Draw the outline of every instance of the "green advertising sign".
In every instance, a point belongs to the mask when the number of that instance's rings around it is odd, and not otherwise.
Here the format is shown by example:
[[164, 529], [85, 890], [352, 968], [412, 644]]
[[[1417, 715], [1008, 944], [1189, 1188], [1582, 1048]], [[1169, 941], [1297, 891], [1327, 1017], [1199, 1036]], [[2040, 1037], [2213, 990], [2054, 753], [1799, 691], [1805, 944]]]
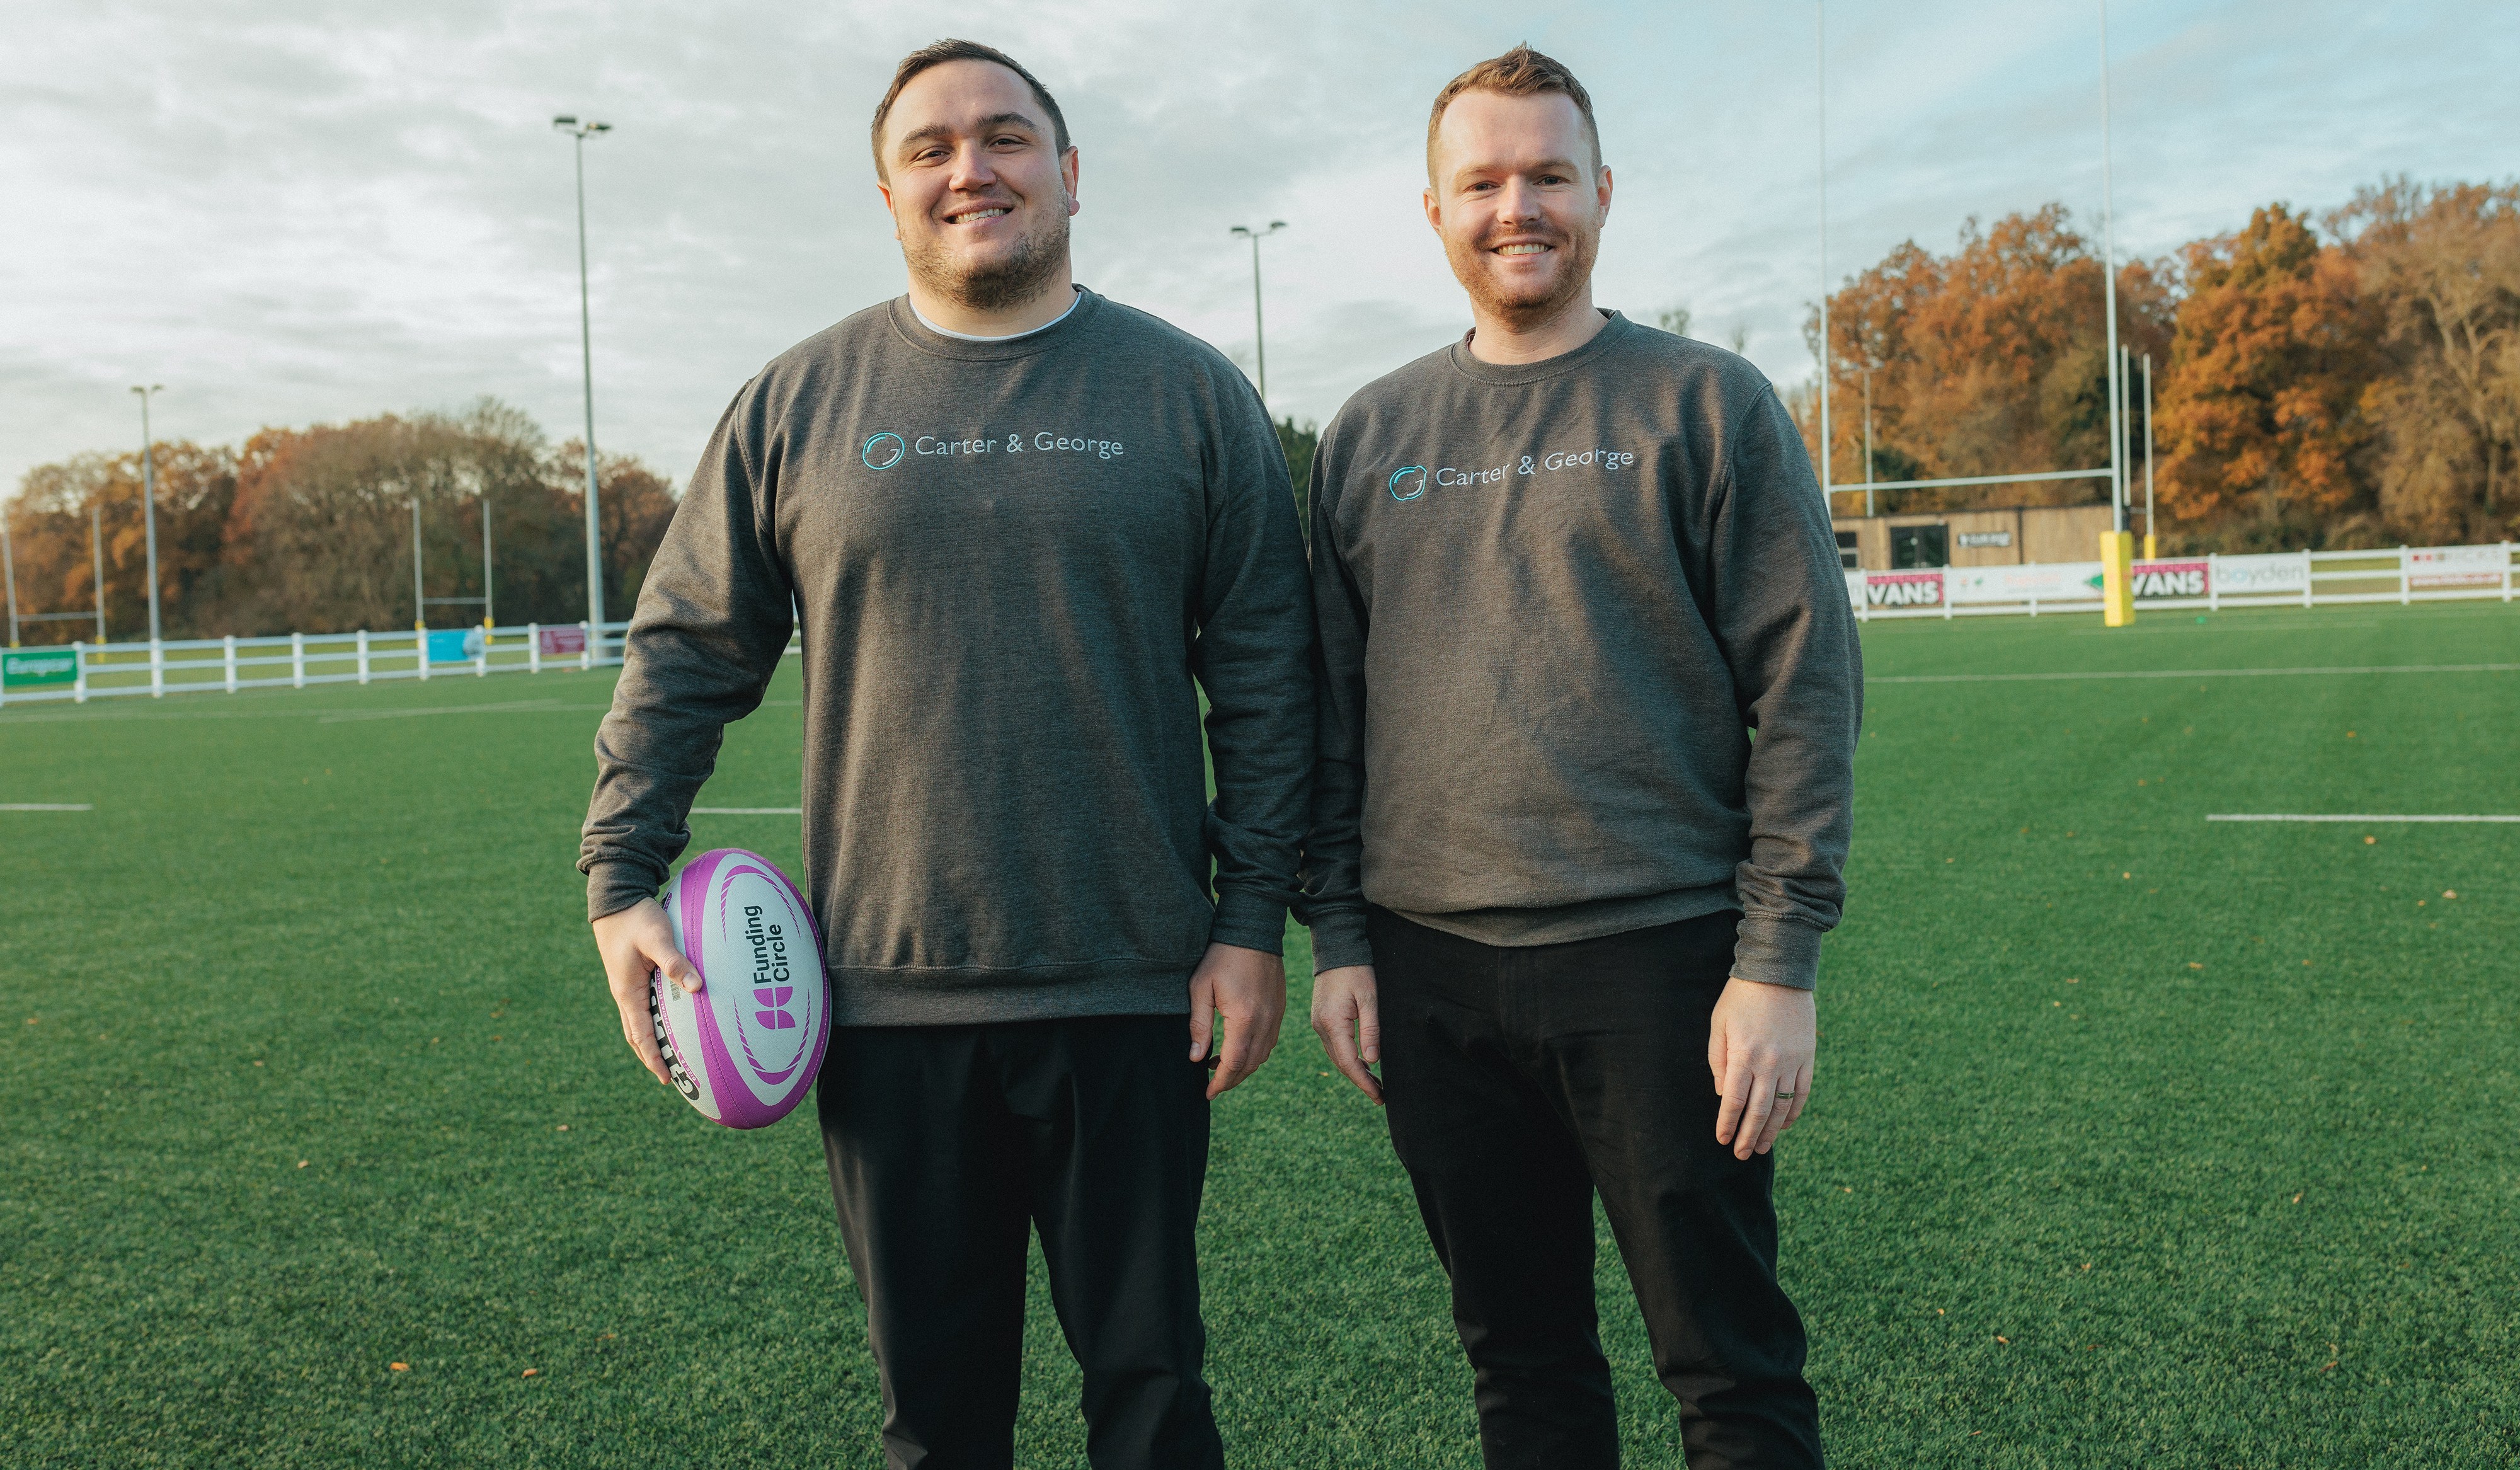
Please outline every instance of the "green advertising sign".
[[78, 659], [75, 650], [65, 648], [10, 649], [0, 652], [0, 688], [11, 690], [74, 686], [78, 677]]

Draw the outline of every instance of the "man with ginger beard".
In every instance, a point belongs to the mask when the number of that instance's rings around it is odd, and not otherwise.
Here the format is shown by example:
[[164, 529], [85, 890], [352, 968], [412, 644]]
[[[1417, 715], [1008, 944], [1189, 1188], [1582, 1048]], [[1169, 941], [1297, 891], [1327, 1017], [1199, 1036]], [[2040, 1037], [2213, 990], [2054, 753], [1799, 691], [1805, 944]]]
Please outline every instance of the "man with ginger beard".
[[1312, 1018], [1339, 1070], [1379, 1102], [1452, 1289], [1455, 1323], [1472, 1365], [1485, 1463], [1519, 1470], [1607, 1470], [1621, 1454], [1594, 1303], [1594, 1198], [1601, 1199], [1649, 1332], [1656, 1376], [1679, 1401], [1691, 1470], [1822, 1463], [1801, 1321], [1778, 1281], [1772, 1146], [1810, 1101], [1821, 938], [1840, 914], [1861, 686], [1860, 656], [1825, 508], [1796, 428], [1765, 378], [1739, 357], [1595, 308], [1590, 277], [1613, 193], [1587, 93], [1562, 65], [1521, 46], [1454, 79], [1431, 112], [1424, 207], [1473, 309], [1469, 336], [1359, 390], [1324, 433], [1312, 474], [1313, 578], [1323, 653], [1321, 759], [1305, 879], [1318, 967]]
[[[664, 1080], [643, 995], [652, 971], [700, 988], [652, 896], [690, 838], [684, 822], [728, 723], [756, 708], [789, 639], [791, 597], [804, 621], [804, 849], [835, 1023], [817, 1091], [830, 1176], [880, 1375], [887, 1463], [949, 1470], [1012, 1463], [1029, 1234], [1037, 1225], [1063, 1334], [1081, 1364], [1089, 1460], [1099, 1470], [1206, 1470], [1223, 1462], [1205, 1382], [1194, 1241], [1213, 1100], [1266, 1060], [1286, 1002], [1279, 951], [1306, 813], [1313, 746], [1310, 597], [1286, 469], [1265, 410], [1240, 371], [1193, 338], [1071, 283], [1067, 221], [1077, 208], [1078, 155], [1047, 89], [1001, 51], [949, 39], [904, 59], [872, 125], [877, 174], [909, 268], [909, 292], [790, 348], [742, 389], [719, 425], [643, 584], [614, 703], [598, 736], [600, 775], [580, 852], [597, 938], [628, 1044]], [[1200, 690], [1216, 796], [1209, 802], [1201, 751]]]

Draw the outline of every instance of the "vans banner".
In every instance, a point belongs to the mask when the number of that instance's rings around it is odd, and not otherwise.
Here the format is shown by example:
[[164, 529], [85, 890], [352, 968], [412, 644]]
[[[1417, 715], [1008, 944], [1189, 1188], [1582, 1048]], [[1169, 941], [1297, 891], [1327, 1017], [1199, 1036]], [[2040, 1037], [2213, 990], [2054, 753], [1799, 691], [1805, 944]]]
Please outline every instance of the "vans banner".
[[1847, 577], [1851, 598], [1858, 598], [1856, 606], [1878, 610], [1942, 607], [1944, 600], [1946, 572], [1938, 570], [1886, 573], [1848, 573]]
[[2203, 559], [2174, 561], [2135, 561], [2131, 569], [2133, 590], [2138, 603], [2147, 600], [2200, 598], [2208, 596], [2211, 564]]

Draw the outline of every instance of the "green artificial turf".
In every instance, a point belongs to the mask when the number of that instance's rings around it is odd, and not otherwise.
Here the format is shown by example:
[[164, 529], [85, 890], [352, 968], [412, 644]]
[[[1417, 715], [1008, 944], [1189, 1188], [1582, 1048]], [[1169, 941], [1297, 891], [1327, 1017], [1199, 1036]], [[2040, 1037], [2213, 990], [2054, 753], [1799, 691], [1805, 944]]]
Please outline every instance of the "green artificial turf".
[[[2208, 812], [2520, 812], [2520, 672], [2240, 674], [2239, 670], [2520, 663], [2520, 611], [2490, 605], [2147, 616], [2117, 633], [2085, 617], [1872, 623], [1848, 920], [1827, 944], [1814, 1110], [1780, 1151], [1785, 1274], [1806, 1314], [1831, 1455], [1848, 1466], [2503, 1466], [2520, 1459], [2520, 1153], [2518, 826], [2209, 825]], [[93, 813], [0, 813], [0, 992], [16, 1095], [0, 1122], [0, 1462], [12, 1466], [878, 1465], [877, 1386], [807, 1117], [750, 1135], [711, 1128], [629, 1061], [587, 940], [572, 858], [608, 675], [570, 673], [0, 711], [0, 802], [93, 802]], [[1234, 1463], [1254, 1466], [1474, 1466], [1474, 1421], [1441, 1284], [1376, 1114], [1332, 1077], [1304, 1025], [1301, 933], [1295, 1001], [1277, 1060], [1219, 1107], [1203, 1242], [1212, 1375]], [[1634, 1465], [1678, 1465], [1676, 1410], [1654, 1386], [1615, 1255], [1604, 1250], [1600, 1290]], [[707, 805], [789, 805], [798, 788], [793, 674], [732, 737]], [[1080, 1465], [1075, 1374], [1038, 1289], [1026, 1371], [1025, 1465]], [[695, 817], [698, 841], [799, 860], [792, 818]]]

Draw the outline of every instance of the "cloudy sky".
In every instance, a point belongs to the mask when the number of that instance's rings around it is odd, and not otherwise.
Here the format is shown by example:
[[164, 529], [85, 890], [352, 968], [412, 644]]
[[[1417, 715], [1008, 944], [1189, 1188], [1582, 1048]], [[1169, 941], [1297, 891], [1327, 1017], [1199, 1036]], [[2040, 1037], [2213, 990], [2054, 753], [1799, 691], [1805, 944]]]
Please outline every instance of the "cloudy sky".
[[[682, 480], [726, 399], [767, 357], [838, 317], [900, 292], [904, 272], [872, 184], [865, 122], [899, 54], [935, 36], [939, 13], [865, 0], [817, 4], [409, 0], [393, 7], [287, 0], [15, 0], [0, 69], [0, 495], [35, 463], [138, 439], [130, 384], [159, 381], [158, 435], [231, 443], [255, 429], [507, 398], [564, 437], [580, 416], [570, 147], [548, 118], [574, 112], [616, 125], [587, 150], [598, 439]], [[1568, 62], [1593, 89], [1619, 191], [1601, 259], [1598, 299], [1642, 316], [1685, 302], [1710, 340], [1745, 333], [1748, 354], [1779, 382], [1809, 377], [1798, 325], [1820, 289], [1818, 88], [1811, 4], [1102, 0], [1070, 5], [966, 0], [951, 25], [1023, 57], [1061, 100], [1082, 152], [1079, 277], [1252, 361], [1248, 256], [1228, 226], [1282, 217], [1291, 227], [1265, 246], [1274, 407], [1323, 419], [1359, 384], [1457, 335], [1466, 316], [1418, 209], [1425, 105], [1452, 72], [1523, 38]], [[2503, 0], [2117, 0], [2110, 10], [2117, 233], [2123, 253], [2158, 253], [2276, 199], [2322, 209], [2382, 175], [2505, 180], [2520, 169], [2520, 9]], [[1842, 277], [1907, 237], [1945, 248], [1963, 220], [2062, 200], [2095, 227], [2100, 195], [2096, 5], [1988, 0], [1832, 0], [1826, 35], [1830, 265]]]

